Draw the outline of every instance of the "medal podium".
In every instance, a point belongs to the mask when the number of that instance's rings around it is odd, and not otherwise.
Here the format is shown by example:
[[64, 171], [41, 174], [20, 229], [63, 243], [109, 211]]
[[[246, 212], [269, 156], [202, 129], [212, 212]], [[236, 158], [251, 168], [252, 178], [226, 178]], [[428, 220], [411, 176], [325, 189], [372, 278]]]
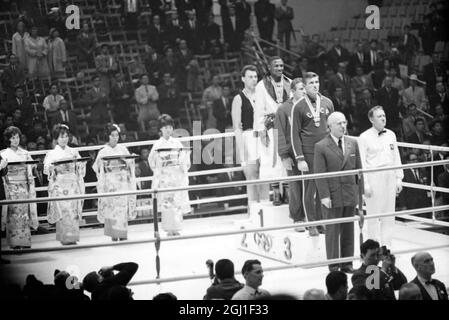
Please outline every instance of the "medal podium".
[[[325, 234], [321, 234], [318, 236], [311, 237], [308, 231], [300, 232], [290, 229], [279, 230], [260, 232], [251, 232], [243, 234], [239, 238], [238, 248], [251, 253], [288, 264], [298, 264], [318, 262], [326, 260]], [[256, 203], [251, 205], [249, 219], [240, 224], [240, 228], [244, 229], [264, 227], [277, 227], [294, 224], [292, 220], [289, 216], [289, 206], [286, 204], [279, 206], [273, 206], [270, 201]], [[354, 241], [355, 251], [357, 255], [359, 245], [358, 236], [358, 225], [354, 223], [355, 237]]]

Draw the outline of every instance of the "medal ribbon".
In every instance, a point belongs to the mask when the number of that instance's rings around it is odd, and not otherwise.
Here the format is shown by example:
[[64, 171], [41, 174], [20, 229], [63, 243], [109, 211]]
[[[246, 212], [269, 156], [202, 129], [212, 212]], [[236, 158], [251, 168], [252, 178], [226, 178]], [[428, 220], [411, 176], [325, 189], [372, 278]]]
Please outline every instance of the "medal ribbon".
[[304, 97], [311, 113], [313, 116], [314, 121], [316, 126], [317, 122], [319, 127], [320, 119], [320, 97], [317, 93], [316, 104], [315, 112], [313, 106], [307, 94]]

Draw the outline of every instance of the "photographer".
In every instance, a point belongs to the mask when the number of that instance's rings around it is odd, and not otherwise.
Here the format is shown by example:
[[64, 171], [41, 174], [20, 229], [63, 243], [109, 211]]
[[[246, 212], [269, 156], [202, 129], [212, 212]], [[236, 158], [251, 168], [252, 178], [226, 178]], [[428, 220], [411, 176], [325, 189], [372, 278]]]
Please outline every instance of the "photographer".
[[242, 284], [235, 279], [234, 272], [234, 265], [232, 261], [228, 259], [222, 259], [218, 260], [215, 266], [215, 276], [213, 284], [208, 288], [206, 294], [203, 298], [203, 300], [230, 300], [234, 294], [238, 291], [243, 288], [243, 284]]
[[[373, 293], [373, 300], [396, 300], [394, 293], [394, 290], [399, 290], [401, 286], [407, 282], [407, 280], [403, 273], [395, 266], [395, 258], [384, 245], [381, 249], [378, 242], [371, 239], [369, 239], [360, 246], [361, 258], [364, 260], [362, 266], [357, 270], [354, 273], [351, 280], [354, 287], [359, 286], [365, 286]], [[382, 261], [382, 267], [378, 266], [379, 261]], [[367, 270], [368, 267], [374, 268], [374, 270]]]
[[[103, 267], [97, 272], [93, 271], [89, 273], [84, 277], [83, 282], [83, 289], [91, 293], [91, 300], [108, 300], [109, 296], [109, 290], [117, 286], [126, 286], [129, 282], [136, 272], [138, 268], [138, 264], [131, 262], [123, 263], [117, 264], [111, 267]], [[115, 275], [114, 271], [118, 271]]]

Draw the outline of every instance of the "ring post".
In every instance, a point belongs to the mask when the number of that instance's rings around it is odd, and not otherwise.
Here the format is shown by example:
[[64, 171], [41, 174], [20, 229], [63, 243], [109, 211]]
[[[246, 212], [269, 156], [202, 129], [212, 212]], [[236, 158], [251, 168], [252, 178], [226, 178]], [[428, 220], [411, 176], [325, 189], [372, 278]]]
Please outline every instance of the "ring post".
[[158, 228], [158, 213], [157, 196], [157, 192], [158, 191], [154, 190], [153, 195], [153, 212], [154, 232], [154, 236], [156, 240], [155, 242], [156, 256], [156, 273], [157, 271], [156, 279], [160, 279], [160, 261], [159, 252], [161, 243], [160, 236]]
[[359, 171], [358, 176], [358, 206], [359, 224], [359, 228], [360, 232], [359, 236], [361, 245], [363, 242], [363, 228], [364, 222], [363, 203], [363, 182], [362, 175]]

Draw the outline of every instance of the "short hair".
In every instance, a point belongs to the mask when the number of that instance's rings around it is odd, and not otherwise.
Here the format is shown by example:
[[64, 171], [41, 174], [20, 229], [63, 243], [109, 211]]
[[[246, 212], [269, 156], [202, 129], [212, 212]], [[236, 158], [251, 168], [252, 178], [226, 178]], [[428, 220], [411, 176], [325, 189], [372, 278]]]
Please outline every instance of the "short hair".
[[399, 292], [399, 300], [413, 300], [411, 295], [410, 294], [412, 290], [417, 290], [422, 300], [422, 295], [420, 289], [415, 283], [411, 282], [409, 283], [407, 283], [401, 286]]
[[327, 292], [332, 295], [336, 293], [339, 289], [341, 287], [347, 285], [347, 276], [344, 272], [340, 271], [331, 271], [327, 276], [325, 281], [327, 289]]
[[377, 105], [377, 106], [372, 107], [368, 112], [368, 118], [371, 119], [373, 118], [374, 114], [375, 111], [380, 110], [384, 110], [382, 106]]
[[421, 117], [417, 117], [414, 122], [415, 127], [416, 126], [418, 122], [422, 122], [425, 123], [425, 120]]
[[351, 295], [353, 295], [357, 298], [354, 300], [373, 300], [373, 295], [372, 293], [366, 286], [362, 285], [357, 285], [350, 289], [348, 293], [348, 297]]
[[221, 280], [226, 279], [230, 279], [234, 278], [234, 265], [232, 261], [228, 259], [221, 259], [216, 262], [215, 267], [215, 273], [217, 278]]
[[280, 60], [284, 61], [283, 60], [280, 56], [271, 56], [268, 60], [269, 65], [271, 66], [272, 62], [276, 60]]
[[254, 65], [246, 65], [242, 68], [241, 75], [243, 77], [245, 77], [247, 71], [252, 71], [257, 73], [257, 67]]
[[4, 141], [6, 145], [6, 146], [10, 147], [10, 139], [17, 134], [19, 135], [19, 138], [22, 134], [21, 131], [18, 127], [14, 126], [10, 126], [5, 129], [3, 134], [4, 136]]
[[299, 83], [303, 83], [303, 79], [298, 77], [299, 78], [294, 78], [291, 82], [291, 89], [292, 91], [296, 90], [296, 85]]
[[442, 121], [437, 119], [437, 120], [432, 121], [430, 125], [430, 129], [433, 129], [434, 128], [436, 124], [438, 124], [442, 125]]
[[100, 282], [99, 280], [99, 276], [96, 271], [92, 271], [85, 276], [82, 283], [83, 289], [91, 293], [95, 290]]
[[171, 301], [177, 300], [177, 298], [173, 293], [169, 292], [165, 293], [161, 293], [153, 297], [153, 300], [173, 300]]
[[379, 242], [376, 241], [371, 239], [369, 239], [367, 240], [361, 244], [360, 249], [361, 254], [365, 255], [370, 249], [375, 249], [380, 248], [380, 246]]
[[303, 300], [325, 300], [325, 295], [323, 290], [319, 289], [310, 289], [306, 291], [303, 296]]
[[308, 80], [316, 77], [319, 77], [318, 74], [317, 74], [313, 72], [306, 72], [304, 79], [304, 83], [307, 83]]
[[52, 135], [53, 139], [55, 140], [59, 138], [59, 136], [65, 133], [69, 134], [70, 132], [69, 126], [65, 124], [58, 124], [53, 128]]
[[121, 130], [120, 127], [116, 124], [107, 124], [105, 127], [104, 131], [105, 135], [105, 139], [108, 140], [111, 133], [115, 131], [117, 131], [119, 134], [120, 137]]
[[159, 116], [158, 121], [158, 125], [159, 129], [160, 129], [165, 126], [170, 126], [174, 127], [174, 121], [172, 117], [170, 115], [166, 114], [163, 114]]
[[245, 261], [241, 271], [242, 275], [243, 275], [247, 272], [249, 272], [253, 270], [253, 265], [257, 264], [261, 265], [261, 262], [259, 260], [255, 259], [250, 259]]

